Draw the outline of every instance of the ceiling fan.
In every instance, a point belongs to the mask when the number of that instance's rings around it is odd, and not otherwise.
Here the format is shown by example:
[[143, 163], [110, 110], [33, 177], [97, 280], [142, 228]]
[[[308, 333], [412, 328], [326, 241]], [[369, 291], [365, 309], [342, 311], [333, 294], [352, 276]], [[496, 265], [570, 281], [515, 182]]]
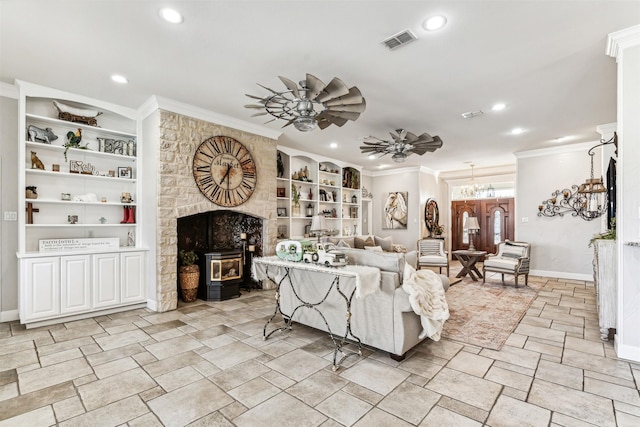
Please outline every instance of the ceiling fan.
[[246, 108], [261, 109], [266, 110], [252, 115], [252, 117], [270, 114], [275, 118], [266, 122], [267, 123], [277, 119], [282, 119], [288, 121], [283, 127], [293, 124], [296, 129], [305, 132], [318, 128], [323, 129], [333, 124], [341, 127], [349, 120], [356, 120], [365, 109], [366, 103], [359, 89], [355, 87], [349, 88], [338, 78], [333, 78], [326, 86], [319, 78], [307, 73], [306, 79], [299, 82], [299, 86], [289, 78], [278, 76], [288, 90], [279, 92], [259, 84], [257, 84], [272, 93], [268, 96], [262, 97], [246, 94], [251, 98], [257, 100], [257, 104], [244, 105]]
[[[414, 153], [422, 156], [427, 151], [432, 152], [442, 147], [443, 143], [439, 136], [432, 136], [427, 133], [424, 133], [418, 136], [403, 129], [396, 129], [395, 133], [389, 132], [393, 139], [389, 141], [384, 140], [371, 136], [367, 137], [362, 141], [365, 145], [360, 147], [363, 154], [372, 154], [370, 155], [380, 154], [381, 157], [387, 154], [392, 154], [392, 159], [396, 162], [404, 162], [409, 155]], [[372, 141], [366, 139], [374, 139]]]

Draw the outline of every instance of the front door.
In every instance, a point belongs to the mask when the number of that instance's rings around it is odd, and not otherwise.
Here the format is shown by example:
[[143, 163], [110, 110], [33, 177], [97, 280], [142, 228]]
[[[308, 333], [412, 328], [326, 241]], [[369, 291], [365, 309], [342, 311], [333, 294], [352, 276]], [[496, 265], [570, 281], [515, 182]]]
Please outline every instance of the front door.
[[[471, 237], [476, 249], [486, 251], [490, 253], [497, 253], [497, 242], [514, 239], [514, 198], [501, 198], [499, 199], [484, 199], [457, 201], [452, 201], [452, 250], [468, 249]], [[472, 236], [464, 229], [464, 222], [468, 216], [477, 216], [480, 230]]]

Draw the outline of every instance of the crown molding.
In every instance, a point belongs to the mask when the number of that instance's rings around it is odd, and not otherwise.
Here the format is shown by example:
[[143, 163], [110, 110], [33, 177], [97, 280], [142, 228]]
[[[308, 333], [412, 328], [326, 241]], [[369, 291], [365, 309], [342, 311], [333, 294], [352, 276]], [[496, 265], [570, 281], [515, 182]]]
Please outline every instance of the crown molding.
[[579, 151], [587, 151], [596, 144], [600, 143], [599, 139], [598, 141], [585, 142], [581, 143], [569, 144], [560, 146], [537, 149], [530, 150], [518, 152], [514, 153], [517, 159], [536, 157], [560, 154]]
[[281, 131], [274, 130], [264, 126], [258, 125], [242, 120], [237, 119], [226, 115], [216, 113], [206, 109], [159, 96], [153, 95], [137, 109], [143, 120], [155, 111], [159, 109], [169, 111], [209, 122], [214, 123], [257, 135], [276, 140], [282, 135]]
[[8, 98], [17, 99], [19, 98], [19, 91], [17, 87], [17, 86], [8, 83], [0, 82], [0, 96]]
[[622, 50], [636, 45], [640, 45], [640, 25], [636, 25], [616, 32], [611, 33], [607, 36], [606, 49], [606, 54], [619, 60]]
[[394, 175], [406, 173], [413, 173], [420, 172], [421, 168], [420, 166], [413, 166], [409, 167], [399, 168], [393, 169], [376, 171], [372, 171], [367, 175], [372, 177], [385, 176]]

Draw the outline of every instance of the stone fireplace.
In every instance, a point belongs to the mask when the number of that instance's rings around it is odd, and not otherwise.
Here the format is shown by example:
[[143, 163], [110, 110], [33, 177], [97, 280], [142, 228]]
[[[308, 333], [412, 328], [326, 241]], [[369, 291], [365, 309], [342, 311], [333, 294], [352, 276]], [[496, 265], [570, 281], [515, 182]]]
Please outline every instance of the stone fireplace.
[[[157, 311], [165, 311], [176, 309], [178, 294], [177, 290], [178, 266], [177, 256], [180, 243], [178, 237], [178, 219], [201, 214], [207, 214], [229, 210], [214, 204], [202, 195], [195, 183], [192, 171], [193, 154], [202, 141], [212, 136], [221, 135], [233, 137], [246, 146], [251, 152], [257, 167], [257, 187], [247, 202], [234, 208], [232, 212], [238, 213], [260, 220], [261, 226], [259, 241], [259, 254], [273, 254], [275, 249], [277, 231], [276, 214], [276, 140], [172, 112], [159, 109], [159, 141], [156, 178], [157, 203], [155, 239], [156, 289]], [[225, 239], [240, 239], [241, 230], [242, 225], [237, 225]], [[253, 242], [258, 243], [257, 232]]]

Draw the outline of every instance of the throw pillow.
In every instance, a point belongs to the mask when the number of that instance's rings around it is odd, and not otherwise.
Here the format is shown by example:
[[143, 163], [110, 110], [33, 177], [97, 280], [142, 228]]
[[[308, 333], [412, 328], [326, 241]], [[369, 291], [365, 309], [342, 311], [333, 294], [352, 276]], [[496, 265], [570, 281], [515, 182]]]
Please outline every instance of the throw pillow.
[[363, 239], [356, 237], [354, 239], [354, 244], [355, 248], [360, 249], [364, 249], [365, 246], [375, 246], [375, 244], [374, 239], [370, 236], [367, 237], [367, 238], [363, 240]]
[[385, 238], [374, 236], [375, 245], [381, 247], [383, 251], [388, 252], [392, 252], [393, 250], [393, 246], [392, 239], [391, 235]]
[[367, 250], [374, 252], [380, 252], [380, 253], [384, 252], [382, 247], [380, 246], [365, 246], [364, 249]]
[[337, 246], [338, 247], [350, 248], [351, 247], [348, 243], [341, 239], [338, 243]]

